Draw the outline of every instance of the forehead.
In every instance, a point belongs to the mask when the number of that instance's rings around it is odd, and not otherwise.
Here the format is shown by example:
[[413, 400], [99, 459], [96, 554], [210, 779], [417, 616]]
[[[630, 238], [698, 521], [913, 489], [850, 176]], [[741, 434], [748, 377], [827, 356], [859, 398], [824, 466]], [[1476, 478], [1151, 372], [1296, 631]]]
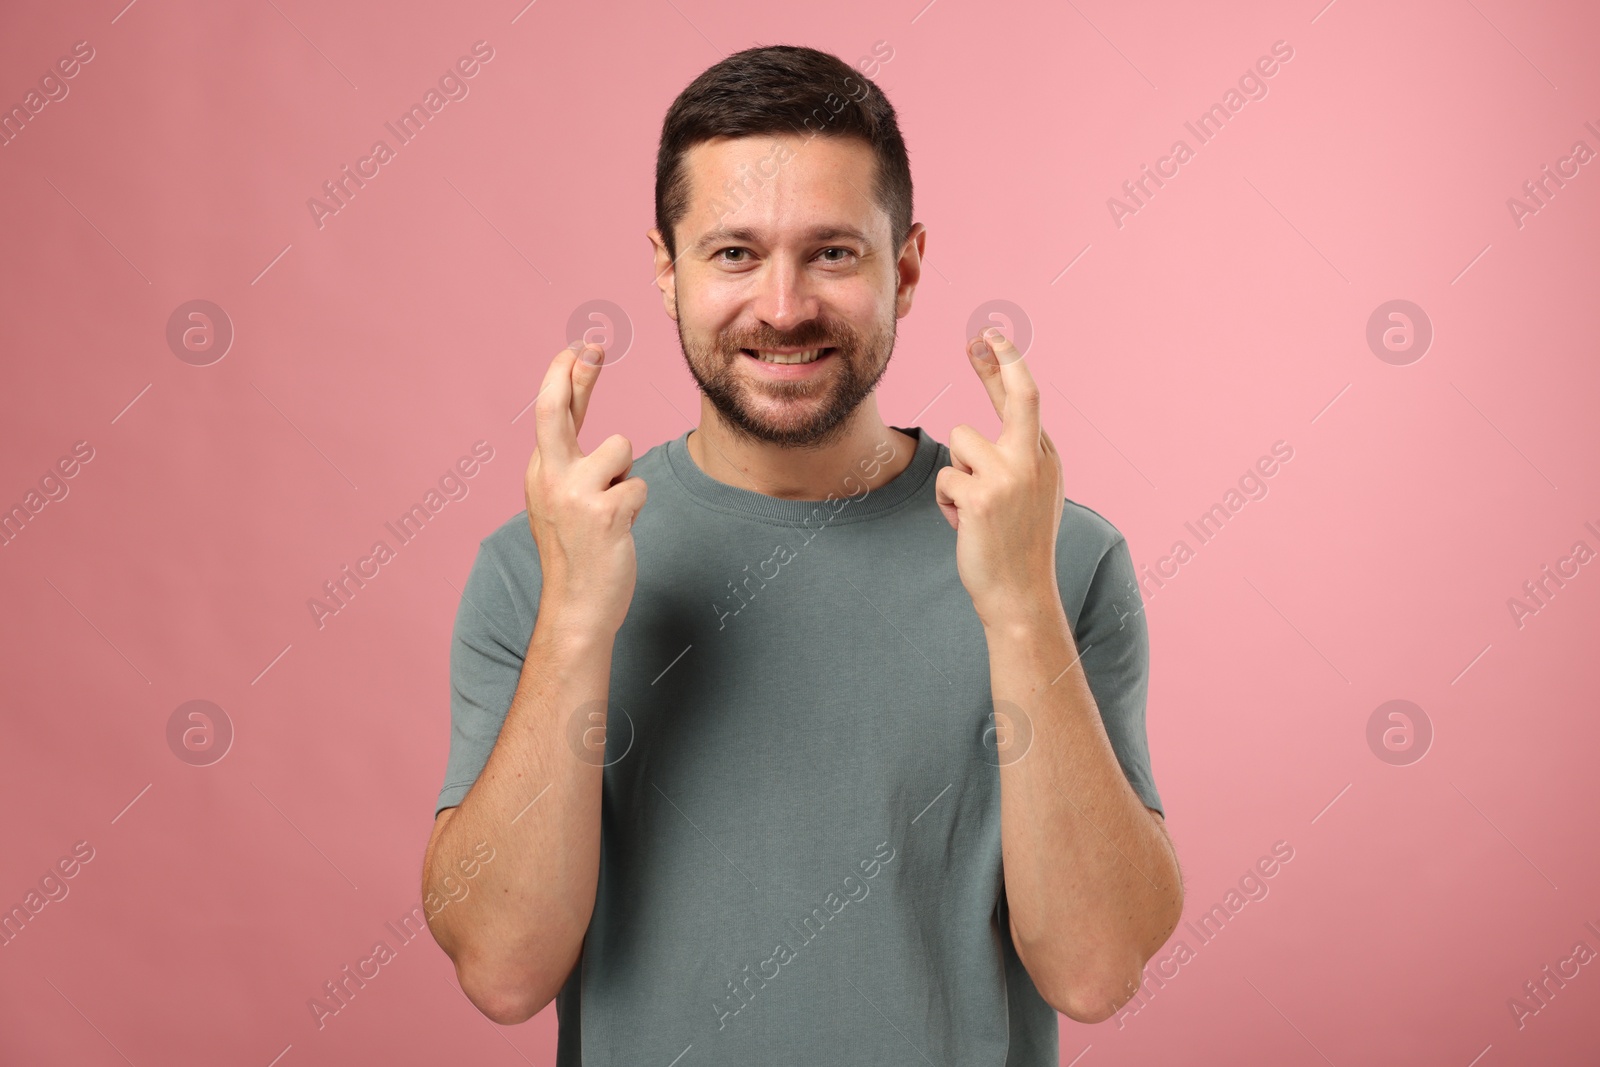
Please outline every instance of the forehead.
[[821, 224], [854, 227], [872, 235], [888, 228], [888, 217], [871, 197], [877, 161], [869, 142], [853, 137], [765, 134], [734, 138], [721, 137], [696, 144], [685, 153], [684, 164], [690, 192], [688, 210], [680, 223], [680, 236], [689, 243], [712, 230], [747, 229], [776, 240], [804, 236]]

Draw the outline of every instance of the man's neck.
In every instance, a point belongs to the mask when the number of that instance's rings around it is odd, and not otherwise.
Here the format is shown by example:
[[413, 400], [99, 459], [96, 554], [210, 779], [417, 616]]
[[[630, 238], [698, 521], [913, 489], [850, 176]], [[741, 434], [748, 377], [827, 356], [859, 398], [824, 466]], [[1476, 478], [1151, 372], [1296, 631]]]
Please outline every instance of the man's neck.
[[694, 463], [708, 476], [721, 482], [782, 499], [815, 500], [854, 495], [863, 489], [876, 490], [897, 476], [912, 462], [917, 439], [886, 426], [879, 416], [874, 402], [869, 397], [852, 416], [848, 429], [835, 441], [820, 449], [791, 448], [734, 434], [721, 420], [719, 414], [703, 399], [701, 424], [688, 435], [687, 446]]

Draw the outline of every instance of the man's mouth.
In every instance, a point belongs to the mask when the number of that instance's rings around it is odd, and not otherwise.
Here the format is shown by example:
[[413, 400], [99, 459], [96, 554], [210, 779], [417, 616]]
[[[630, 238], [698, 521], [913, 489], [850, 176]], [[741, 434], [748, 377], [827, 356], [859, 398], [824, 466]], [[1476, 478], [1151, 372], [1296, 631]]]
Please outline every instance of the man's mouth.
[[744, 349], [740, 350], [746, 355], [766, 363], [787, 364], [807, 364], [833, 353], [835, 349], [831, 347], [822, 347], [803, 350], [764, 350]]

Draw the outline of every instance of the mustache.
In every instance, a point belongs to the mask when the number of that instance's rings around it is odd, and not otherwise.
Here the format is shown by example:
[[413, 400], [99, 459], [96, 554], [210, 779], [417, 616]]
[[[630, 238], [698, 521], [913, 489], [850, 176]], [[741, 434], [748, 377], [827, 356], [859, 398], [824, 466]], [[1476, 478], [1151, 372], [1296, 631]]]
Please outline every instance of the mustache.
[[813, 333], [789, 338], [778, 338], [770, 336], [736, 339], [727, 343], [729, 347], [735, 350], [765, 350], [777, 348], [833, 348], [843, 350], [852, 348], [854, 341], [848, 338], [840, 339], [826, 334], [820, 335]]

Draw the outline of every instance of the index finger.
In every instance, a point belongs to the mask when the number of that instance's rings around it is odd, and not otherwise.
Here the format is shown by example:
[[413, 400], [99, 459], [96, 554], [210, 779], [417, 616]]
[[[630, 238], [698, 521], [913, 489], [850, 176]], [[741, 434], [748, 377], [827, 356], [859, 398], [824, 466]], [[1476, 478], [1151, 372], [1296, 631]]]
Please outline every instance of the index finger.
[[549, 365], [535, 401], [536, 449], [549, 459], [561, 465], [567, 465], [581, 457], [576, 436], [577, 428], [573, 415], [573, 368], [577, 360], [577, 349], [582, 347], [581, 342], [575, 342], [557, 353]]
[[[601, 345], [594, 343], [585, 344], [581, 339], [571, 344], [577, 345], [578, 358], [574, 365], [571, 376], [572, 386], [572, 396], [571, 405], [574, 434], [581, 432], [587, 408], [605, 360], [606, 353]], [[593, 352], [597, 361], [592, 364], [583, 359], [586, 352]]]
[[1004, 389], [1004, 408], [1001, 412], [1002, 430], [997, 443], [1004, 441], [1008, 434], [1033, 444], [1038, 444], [1041, 427], [1040, 412], [1040, 391], [1021, 354], [998, 327], [991, 327], [983, 333], [1000, 366], [1000, 379]]

